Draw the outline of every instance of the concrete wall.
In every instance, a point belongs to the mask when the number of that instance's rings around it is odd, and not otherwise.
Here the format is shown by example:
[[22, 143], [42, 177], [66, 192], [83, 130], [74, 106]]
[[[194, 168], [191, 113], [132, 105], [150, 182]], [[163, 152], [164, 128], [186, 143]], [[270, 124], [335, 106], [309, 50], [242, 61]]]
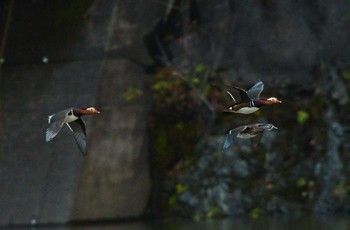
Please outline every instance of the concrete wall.
[[[82, 20], [68, 26], [55, 24], [55, 8], [48, 2], [15, 3], [8, 45], [6, 51], [6, 62], [1, 82], [1, 105], [3, 128], [1, 132], [2, 146], [0, 153], [0, 225], [13, 224], [46, 223], [103, 218], [136, 217], [142, 214], [147, 202], [151, 183], [149, 179], [146, 123], [149, 106], [147, 94], [129, 103], [121, 95], [130, 87], [144, 89], [147, 79], [142, 68], [133, 61], [147, 63], [147, 53], [142, 44], [142, 39], [147, 30], [161, 15], [164, 6], [138, 1], [131, 3], [104, 0], [106, 1], [93, 1], [81, 15]], [[70, 106], [94, 106], [101, 110], [101, 116], [93, 116], [85, 118], [88, 128], [88, 156], [84, 158], [80, 153], [69, 130], [65, 127], [51, 143], [45, 143], [44, 135], [47, 124], [46, 116]], [[43, 56], [49, 57], [49, 64], [42, 63]]]
[[[28, 223], [33, 219], [42, 222], [64, 222], [69, 218], [74, 199], [74, 192], [78, 181], [82, 163], [85, 159], [80, 153], [69, 130], [65, 127], [52, 142], [46, 144], [44, 138], [48, 115], [56, 111], [73, 105], [80, 106], [95, 104], [97, 76], [97, 72], [101, 66], [100, 62], [72, 62], [64, 64], [58, 64], [19, 66], [7, 68], [2, 83], [2, 105], [4, 128], [2, 135], [2, 149], [0, 157], [1, 178], [0, 197], [0, 223]], [[89, 131], [91, 131], [91, 118], [86, 118]], [[88, 82], [82, 86], [81, 82]]]

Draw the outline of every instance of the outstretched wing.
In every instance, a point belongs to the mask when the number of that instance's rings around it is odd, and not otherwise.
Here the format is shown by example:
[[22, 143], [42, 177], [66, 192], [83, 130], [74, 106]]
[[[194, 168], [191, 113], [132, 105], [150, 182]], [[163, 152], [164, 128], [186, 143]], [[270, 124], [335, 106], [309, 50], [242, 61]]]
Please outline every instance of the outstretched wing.
[[234, 96], [228, 91], [226, 91], [234, 102], [234, 103], [238, 103], [237, 102]]
[[69, 126], [73, 133], [74, 138], [79, 148], [83, 155], [86, 155], [86, 141], [87, 139], [85, 122], [80, 118], [76, 120], [66, 124]]
[[250, 99], [259, 99], [261, 92], [263, 91], [264, 85], [262, 81], [259, 81], [246, 92]]
[[228, 135], [226, 137], [225, 141], [223, 145], [222, 151], [224, 152], [233, 142], [235, 138], [238, 134], [239, 133], [243, 131], [248, 127], [245, 126], [242, 126], [238, 127], [229, 131]]
[[48, 142], [52, 140], [59, 132], [63, 126], [64, 122], [64, 120], [58, 120], [50, 124], [46, 131], [46, 142]]
[[236, 86], [232, 86], [233, 88], [239, 91], [240, 98], [241, 102], [247, 102], [251, 101], [251, 99], [247, 93], [247, 91], [241, 88]]
[[59, 132], [62, 129], [63, 125], [64, 124], [69, 112], [71, 111], [71, 108], [64, 110], [57, 113], [49, 116], [48, 119], [49, 126], [46, 131], [46, 142], [48, 142], [52, 140]]

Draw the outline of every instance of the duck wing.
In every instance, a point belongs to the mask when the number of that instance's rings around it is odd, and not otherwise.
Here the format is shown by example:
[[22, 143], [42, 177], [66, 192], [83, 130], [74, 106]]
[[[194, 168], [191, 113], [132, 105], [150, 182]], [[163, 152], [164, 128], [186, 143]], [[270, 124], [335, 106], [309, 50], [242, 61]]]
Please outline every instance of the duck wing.
[[254, 99], [259, 99], [261, 92], [263, 91], [264, 85], [262, 81], [260, 81], [258, 82], [247, 91], [246, 92], [249, 98], [253, 100]]
[[241, 88], [236, 86], [231, 86], [235, 89], [239, 91], [240, 99], [242, 100], [239, 102], [247, 102], [251, 101], [251, 98], [249, 96], [247, 91]]
[[46, 133], [46, 142], [48, 142], [52, 140], [59, 132], [62, 129], [63, 125], [64, 124], [69, 112], [71, 111], [71, 109], [67, 109], [51, 115], [48, 118], [49, 127], [47, 128]]
[[239, 127], [238, 127], [229, 131], [228, 135], [226, 137], [225, 141], [223, 145], [222, 151], [224, 152], [233, 142], [235, 138], [240, 133], [244, 131], [247, 127], [245, 126], [241, 126]]
[[237, 102], [234, 96], [228, 91], [226, 91], [234, 102], [236, 105]]
[[45, 135], [46, 142], [48, 142], [52, 140], [59, 132], [62, 128], [64, 123], [64, 120], [58, 120], [58, 121], [51, 123], [49, 127], [46, 130], [46, 137]]
[[86, 142], [87, 138], [86, 131], [86, 126], [84, 121], [80, 118], [78, 118], [78, 119], [72, 122], [68, 123], [66, 123], [73, 133], [74, 138], [79, 148], [83, 155], [86, 155]]

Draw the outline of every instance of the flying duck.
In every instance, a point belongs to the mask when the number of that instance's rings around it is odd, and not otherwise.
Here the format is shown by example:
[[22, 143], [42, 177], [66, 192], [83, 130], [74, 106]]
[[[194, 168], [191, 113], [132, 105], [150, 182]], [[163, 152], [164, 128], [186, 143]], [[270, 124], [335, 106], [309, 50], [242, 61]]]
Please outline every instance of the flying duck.
[[48, 119], [49, 126], [46, 131], [46, 142], [51, 141], [60, 131], [65, 123], [73, 133], [74, 138], [81, 152], [85, 155], [86, 153], [86, 127], [85, 123], [81, 117], [81, 116], [85, 115], [100, 114], [100, 112], [93, 107], [85, 108], [73, 108], [73, 107], [61, 111], [56, 113], [49, 116]]
[[225, 110], [227, 112], [239, 113], [244, 114], [249, 114], [253, 113], [258, 110], [263, 106], [269, 104], [278, 104], [282, 103], [281, 101], [274, 97], [266, 98], [259, 98], [262, 91], [263, 91], [264, 85], [262, 81], [259, 81], [253, 86], [248, 90], [245, 90], [236, 86], [231, 86], [235, 89], [239, 91], [240, 95], [240, 101], [237, 101], [233, 95], [228, 91], [227, 92], [234, 102], [232, 106]]
[[262, 135], [264, 131], [269, 131], [274, 129], [278, 129], [277, 127], [272, 124], [263, 124], [259, 123], [257, 124], [252, 124], [248, 125], [240, 126], [234, 129], [230, 130], [226, 138], [223, 146], [222, 151], [225, 151], [233, 142], [235, 137], [236, 138], [247, 139], [251, 139], [251, 140], [253, 147], [256, 147], [259, 142]]

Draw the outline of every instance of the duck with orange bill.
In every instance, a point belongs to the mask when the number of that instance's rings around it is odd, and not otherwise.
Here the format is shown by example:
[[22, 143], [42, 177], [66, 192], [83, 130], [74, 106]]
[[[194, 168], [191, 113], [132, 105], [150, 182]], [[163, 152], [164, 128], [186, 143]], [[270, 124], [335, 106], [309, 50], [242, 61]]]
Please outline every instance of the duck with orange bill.
[[81, 152], [85, 155], [86, 153], [86, 141], [87, 137], [86, 132], [86, 127], [85, 123], [81, 117], [85, 115], [89, 115], [100, 114], [100, 112], [93, 107], [83, 108], [78, 108], [70, 107], [72, 108], [65, 109], [49, 116], [48, 119], [49, 126], [46, 131], [46, 142], [50, 141], [59, 133], [65, 123], [73, 134], [75, 140]]

